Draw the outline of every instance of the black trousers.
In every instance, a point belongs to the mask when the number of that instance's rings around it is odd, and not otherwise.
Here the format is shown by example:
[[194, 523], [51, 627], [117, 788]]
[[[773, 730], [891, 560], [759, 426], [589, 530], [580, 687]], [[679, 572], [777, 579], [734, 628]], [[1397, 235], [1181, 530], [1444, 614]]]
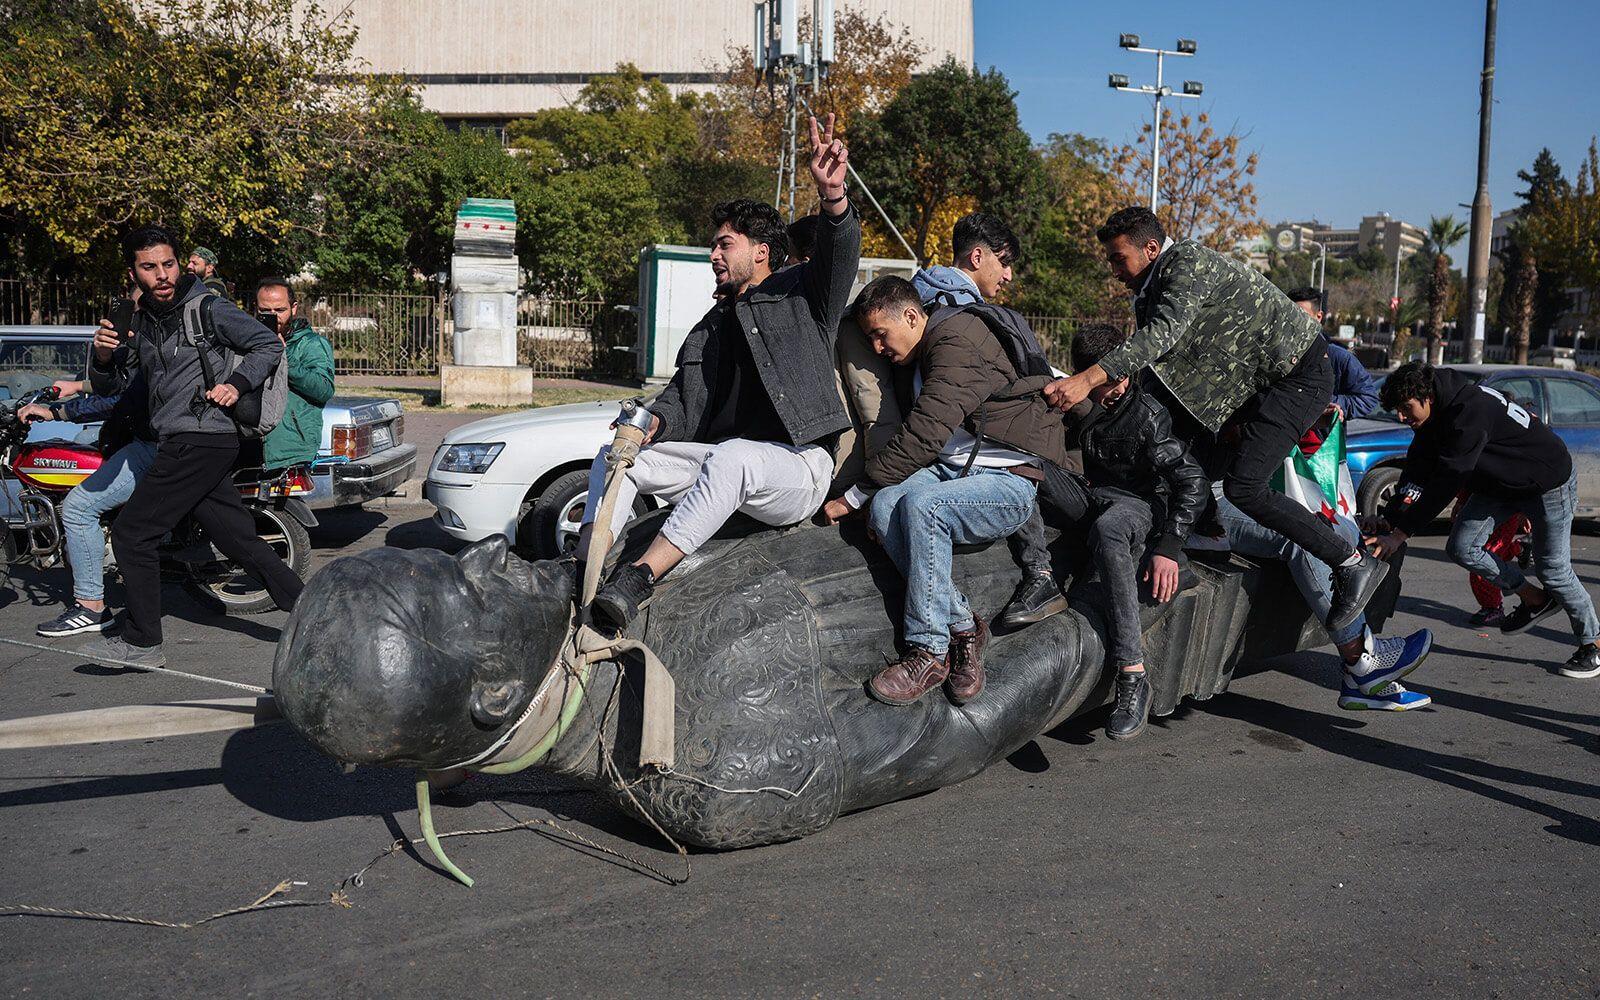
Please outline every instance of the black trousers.
[[113, 523], [112, 544], [127, 593], [127, 609], [122, 628], [123, 637], [131, 646], [148, 647], [161, 644], [161, 580], [158, 547], [163, 538], [191, 511], [216, 548], [264, 583], [277, 606], [285, 610], [292, 609], [304, 583], [257, 534], [254, 518], [244, 507], [231, 475], [240, 446], [232, 435], [216, 435], [216, 444], [162, 441], [153, 463]]
[[1052, 561], [1045, 534], [1045, 522], [1037, 505], [1028, 520], [1016, 532], [1009, 536], [1008, 543], [1014, 559], [1029, 574], [1047, 575], [1052, 573]]
[[1099, 513], [1089, 527], [1088, 543], [1097, 577], [1106, 591], [1109, 632], [1109, 653], [1116, 668], [1143, 664], [1139, 571], [1146, 553], [1155, 515], [1149, 500], [1115, 488], [1096, 488], [1091, 491]]
[[[1334, 567], [1348, 558], [1355, 550], [1325, 522], [1269, 485], [1270, 479], [1297, 445], [1299, 440], [1321, 417], [1331, 399], [1334, 376], [1324, 340], [1319, 336], [1291, 372], [1254, 396], [1238, 410], [1223, 429], [1220, 458], [1224, 495], [1240, 510], [1266, 528], [1278, 532], [1324, 563]], [[1235, 443], [1229, 428], [1237, 430], [1238, 439]]]

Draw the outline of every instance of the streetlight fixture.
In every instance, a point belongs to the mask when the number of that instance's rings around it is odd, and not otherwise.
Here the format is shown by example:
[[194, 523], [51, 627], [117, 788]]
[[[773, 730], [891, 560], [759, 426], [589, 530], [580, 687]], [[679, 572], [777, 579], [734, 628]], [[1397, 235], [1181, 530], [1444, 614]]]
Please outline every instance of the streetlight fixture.
[[1119, 37], [1119, 47], [1129, 51], [1153, 54], [1157, 56], [1157, 78], [1154, 86], [1129, 86], [1127, 76], [1120, 74], [1110, 74], [1109, 85], [1112, 89], [1154, 96], [1154, 113], [1151, 187], [1150, 192], [1150, 209], [1155, 212], [1158, 203], [1160, 160], [1161, 104], [1163, 97], [1200, 97], [1204, 87], [1200, 81], [1184, 81], [1180, 92], [1164, 84], [1164, 57], [1168, 55], [1181, 56], [1194, 56], [1197, 46], [1194, 39], [1178, 39], [1174, 50], [1141, 47], [1139, 35], [1123, 32]]

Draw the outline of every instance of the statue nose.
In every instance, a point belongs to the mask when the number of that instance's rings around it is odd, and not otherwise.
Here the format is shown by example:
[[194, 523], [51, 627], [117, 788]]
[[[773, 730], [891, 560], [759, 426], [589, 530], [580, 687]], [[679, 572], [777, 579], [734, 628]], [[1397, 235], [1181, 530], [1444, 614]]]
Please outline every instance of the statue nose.
[[475, 686], [471, 710], [474, 720], [484, 726], [495, 726], [504, 722], [527, 689], [521, 680], [510, 680], [489, 684], [481, 683]]

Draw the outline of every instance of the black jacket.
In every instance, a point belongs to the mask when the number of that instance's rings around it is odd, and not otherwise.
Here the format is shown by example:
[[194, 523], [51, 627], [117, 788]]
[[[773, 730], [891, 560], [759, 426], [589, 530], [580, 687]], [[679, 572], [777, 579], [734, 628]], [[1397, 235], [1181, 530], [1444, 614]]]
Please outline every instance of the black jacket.
[[1566, 444], [1539, 419], [1493, 390], [1477, 384], [1453, 369], [1435, 368], [1431, 417], [1415, 434], [1407, 453], [1400, 483], [1383, 514], [1395, 528], [1414, 535], [1430, 524], [1462, 489], [1498, 498], [1515, 499], [1540, 495], [1565, 485], [1574, 470]]
[[[171, 307], [157, 309], [149, 299], [143, 299], [133, 316], [134, 341], [115, 350], [109, 362], [102, 363], [92, 351], [88, 376], [94, 393], [108, 395], [123, 392], [135, 372], [143, 371], [150, 429], [163, 441], [180, 434], [239, 435], [231, 412], [214, 406], [191, 408], [190, 403], [204, 379], [199, 350], [185, 339], [182, 321], [183, 306], [192, 300], [210, 299], [217, 342], [205, 348], [213, 375], [244, 393], [260, 387], [276, 367], [284, 346], [274, 333], [227, 299], [218, 298], [192, 275], [183, 276]], [[240, 356], [231, 376], [227, 375], [231, 352]]]
[[712, 413], [710, 404], [717, 358], [713, 357], [717, 329], [727, 310], [732, 309], [746, 337], [760, 383], [756, 390], [766, 392], [791, 444], [802, 445], [819, 441], [851, 426], [839, 391], [834, 340], [857, 273], [861, 242], [860, 221], [853, 207], [838, 217], [824, 215], [818, 223], [815, 253], [808, 261], [782, 269], [731, 303], [718, 303], [697, 323], [681, 347], [676, 374], [649, 408], [663, 421], [657, 441], [704, 441]]
[[1155, 553], [1177, 559], [1192, 527], [1205, 505], [1208, 484], [1201, 468], [1189, 454], [1184, 443], [1173, 434], [1170, 415], [1164, 406], [1133, 381], [1113, 410], [1096, 405], [1074, 431], [1075, 444], [1082, 448], [1085, 477], [1091, 486], [1120, 489], [1151, 501], [1155, 514], [1151, 543]]

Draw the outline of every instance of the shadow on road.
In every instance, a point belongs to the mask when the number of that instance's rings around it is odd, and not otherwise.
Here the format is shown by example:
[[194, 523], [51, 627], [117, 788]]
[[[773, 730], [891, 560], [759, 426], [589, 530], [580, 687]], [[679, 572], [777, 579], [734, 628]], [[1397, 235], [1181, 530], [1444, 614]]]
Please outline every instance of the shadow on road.
[[1419, 776], [1554, 820], [1546, 831], [1564, 838], [1592, 845], [1600, 845], [1600, 821], [1487, 783], [1492, 782], [1600, 800], [1600, 786], [1494, 764], [1468, 757], [1401, 745], [1346, 728], [1360, 723], [1229, 692], [1196, 706], [1197, 711], [1242, 722], [1289, 737], [1319, 749], [1365, 763]]
[[387, 546], [405, 549], [436, 548], [452, 555], [467, 545], [443, 532], [429, 515], [417, 519], [398, 524], [387, 531], [384, 542]]

